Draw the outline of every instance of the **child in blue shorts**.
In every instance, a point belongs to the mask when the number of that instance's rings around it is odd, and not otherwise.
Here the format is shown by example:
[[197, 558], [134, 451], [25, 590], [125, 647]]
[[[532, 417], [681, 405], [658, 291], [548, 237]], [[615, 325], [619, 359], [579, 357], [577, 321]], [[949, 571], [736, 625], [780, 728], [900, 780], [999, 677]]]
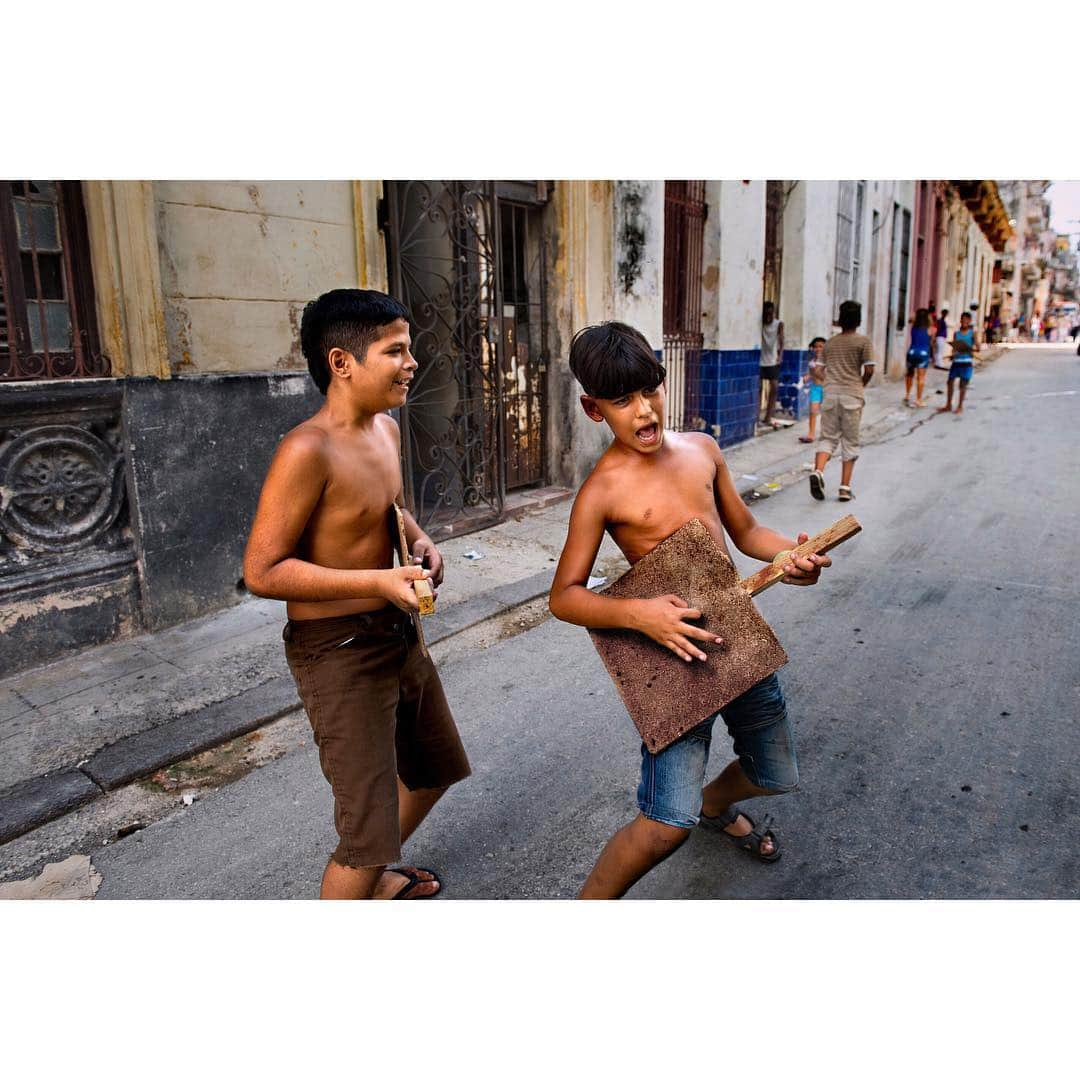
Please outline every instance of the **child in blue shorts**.
[[810, 357], [808, 373], [811, 380], [809, 402], [810, 406], [808, 435], [799, 437], [799, 441], [803, 443], [813, 443], [815, 436], [815, 430], [817, 418], [820, 413], [824, 397], [825, 366], [823, 355], [826, 340], [822, 337], [814, 337], [809, 344]]
[[[688, 663], [715, 663], [703, 649], [723, 644], [714, 634], [695, 624], [703, 614], [674, 593], [647, 599], [623, 599], [595, 594], [586, 586], [604, 533], [608, 532], [632, 565], [693, 518], [697, 518], [726, 553], [728, 536], [744, 554], [768, 562], [783, 553], [784, 583], [811, 586], [831, 560], [824, 554], [792, 559], [790, 550], [808, 538], [802, 532], [795, 541], [759, 523], [739, 496], [717, 442], [706, 433], [665, 431], [665, 371], [645, 337], [627, 325], [611, 322], [581, 330], [570, 343], [570, 367], [583, 389], [581, 404], [590, 420], [608, 425], [613, 438], [576, 497], [549, 600], [550, 611], [559, 619], [590, 628], [613, 628], [644, 634]], [[637, 805], [641, 812], [609, 840], [583, 887], [580, 898], [617, 898], [682, 844], [699, 823], [718, 832], [752, 856], [772, 863], [780, 854], [778, 836], [760, 816], [756, 823], [737, 803], [748, 798], [791, 791], [799, 783], [794, 739], [778, 677], [773, 673], [656, 755], [642, 745]], [[711, 783], [704, 784], [715, 719], [721, 718], [733, 739], [735, 756]]]
[[960, 317], [960, 326], [953, 338], [953, 355], [948, 377], [946, 403], [937, 412], [951, 412], [952, 408], [954, 381], [960, 379], [959, 396], [956, 415], [962, 414], [966, 389], [972, 378], [974, 359], [974, 355], [978, 350], [978, 344], [970, 313], [964, 311]]
[[[914, 322], [911, 329], [909, 346], [906, 359], [907, 363], [903, 404], [908, 407], [925, 408], [924, 391], [926, 372], [931, 360], [930, 316], [927, 309], [921, 308], [916, 311]], [[916, 382], [916, 398], [913, 406], [911, 399], [912, 381]]]

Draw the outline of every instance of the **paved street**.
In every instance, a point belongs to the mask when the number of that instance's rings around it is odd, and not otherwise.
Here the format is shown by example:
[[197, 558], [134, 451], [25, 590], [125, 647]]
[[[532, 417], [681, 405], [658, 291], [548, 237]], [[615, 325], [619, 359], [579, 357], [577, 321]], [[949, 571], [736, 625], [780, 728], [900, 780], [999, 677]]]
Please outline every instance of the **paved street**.
[[[795, 795], [768, 801], [778, 820], [785, 855], [777, 865], [759, 865], [712, 834], [699, 834], [629, 894], [638, 898], [1067, 897], [1080, 892], [1080, 802], [1073, 779], [1080, 746], [1078, 578], [1071, 540], [1080, 534], [1077, 463], [1080, 363], [1071, 348], [1016, 350], [976, 374], [963, 418], [912, 411], [910, 426], [864, 451], [853, 480], [858, 500], [848, 508], [834, 501], [839, 465], [828, 469], [829, 502], [813, 502], [802, 477], [754, 508], [760, 519], [781, 530], [815, 532], [851, 508], [865, 532], [835, 553], [835, 564], [816, 589], [773, 588], [758, 601], [792, 657], [782, 676], [799, 742], [802, 787]], [[551, 621], [473, 655], [455, 655], [442, 673], [474, 764], [474, 778], [451, 792], [405, 853], [410, 861], [440, 869], [452, 898], [552, 898], [573, 896], [606, 838], [633, 815], [639, 749], [632, 728], [583, 630]], [[89, 853], [103, 881], [97, 897], [312, 898], [333, 840], [329, 792], [307, 743], [136, 834]], [[716, 739], [709, 775], [728, 761], [726, 739]]]

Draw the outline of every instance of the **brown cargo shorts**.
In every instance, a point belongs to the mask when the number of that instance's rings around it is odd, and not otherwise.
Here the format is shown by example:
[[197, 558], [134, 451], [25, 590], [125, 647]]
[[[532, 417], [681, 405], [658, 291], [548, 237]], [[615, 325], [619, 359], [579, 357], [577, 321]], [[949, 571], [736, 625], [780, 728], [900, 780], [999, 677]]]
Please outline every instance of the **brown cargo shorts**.
[[283, 634], [287, 659], [313, 730], [323, 772], [332, 787], [335, 809], [335, 824], [340, 841], [331, 858], [338, 864], [357, 868], [386, 865], [400, 858], [397, 777], [410, 790], [446, 787], [470, 775], [470, 766], [435, 667], [421, 652], [410, 617], [394, 607], [367, 614], [287, 622]]

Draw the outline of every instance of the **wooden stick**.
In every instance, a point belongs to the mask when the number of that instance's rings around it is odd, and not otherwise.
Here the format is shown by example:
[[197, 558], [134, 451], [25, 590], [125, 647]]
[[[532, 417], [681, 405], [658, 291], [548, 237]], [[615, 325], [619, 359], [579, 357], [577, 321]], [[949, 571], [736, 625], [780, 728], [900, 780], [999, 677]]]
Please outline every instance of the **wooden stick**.
[[[853, 515], [847, 515], [790, 552], [781, 562], [786, 563], [792, 558], [800, 557], [812, 554], [823, 554], [860, 532], [862, 527]], [[763, 568], [754, 574], [740, 581], [740, 586], [748, 591], [751, 596], [757, 595], [770, 587], [784, 577], [783, 566], [773, 564]]]
[[[435, 603], [432, 587], [428, 579], [417, 579], [411, 582], [419, 600], [419, 612], [421, 616], [434, 613]], [[402, 566], [411, 565], [408, 544], [405, 529], [404, 517], [400, 507], [395, 504], [395, 514], [399, 538], [399, 557]]]
[[[394, 511], [397, 527], [399, 544], [398, 551], [400, 566], [410, 565], [410, 557], [405, 529], [404, 517], [401, 508], [394, 503]], [[415, 612], [411, 615], [421, 653], [425, 658], [429, 658], [430, 654], [427, 647], [422, 624], [420, 612]], [[434, 606], [430, 584], [426, 581], [421, 582], [428, 587], [428, 602], [433, 612]], [[422, 583], [418, 580], [413, 582], [414, 589], [417, 593], [422, 612], [424, 600], [416, 586]]]

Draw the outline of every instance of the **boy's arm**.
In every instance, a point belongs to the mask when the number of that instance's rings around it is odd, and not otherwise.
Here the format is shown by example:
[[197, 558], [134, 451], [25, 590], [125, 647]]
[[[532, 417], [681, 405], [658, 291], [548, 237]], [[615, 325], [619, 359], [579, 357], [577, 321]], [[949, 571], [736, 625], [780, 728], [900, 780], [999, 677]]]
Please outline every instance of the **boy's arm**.
[[875, 367], [875, 361], [871, 344], [865, 345], [865, 354], [862, 361], [861, 380], [864, 387], [869, 384], [873, 376]]
[[343, 599], [384, 598], [404, 610], [418, 610], [418, 602], [410, 581], [429, 575], [416, 566], [383, 570], [353, 570], [322, 567], [293, 555], [310, 517], [323, 492], [328, 477], [320, 437], [304, 431], [288, 434], [275, 454], [263, 487], [245, 553], [243, 570], [245, 584], [254, 595], [289, 601], [314, 602]]
[[575, 501], [569, 524], [567, 537], [549, 596], [549, 609], [558, 619], [593, 629], [631, 629], [645, 634], [686, 661], [708, 658], [694, 643], [693, 639], [722, 643], [715, 635], [684, 620], [701, 618], [701, 611], [688, 607], [681, 598], [671, 595], [645, 600], [608, 597], [595, 594], [585, 586], [603, 537], [605, 517], [598, 491], [587, 482]]
[[[723, 526], [738, 549], [750, 557], [770, 562], [781, 552], [788, 551], [809, 539], [808, 533], [800, 533], [796, 542], [758, 523], [738, 493], [721, 452], [710, 437], [709, 441], [716, 461], [715, 497]], [[817, 582], [821, 569], [831, 565], [831, 559], [826, 555], [813, 554], [804, 558], [787, 561], [784, 566], [785, 576], [781, 579], [784, 583], [796, 585], [811, 585]]]

